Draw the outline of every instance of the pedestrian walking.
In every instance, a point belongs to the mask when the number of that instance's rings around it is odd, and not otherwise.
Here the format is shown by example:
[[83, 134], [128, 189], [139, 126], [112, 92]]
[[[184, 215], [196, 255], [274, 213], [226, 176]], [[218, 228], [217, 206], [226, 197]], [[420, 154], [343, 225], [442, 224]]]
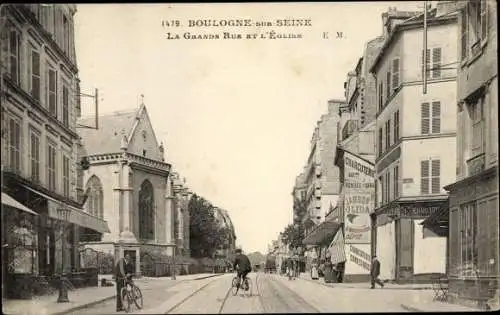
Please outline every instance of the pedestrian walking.
[[384, 286], [383, 282], [377, 277], [380, 275], [380, 263], [377, 258], [377, 256], [373, 256], [372, 261], [370, 274], [371, 276], [371, 289], [374, 289], [375, 287], [375, 282], [383, 288]]
[[133, 266], [129, 254], [126, 254], [124, 258], [120, 258], [115, 266], [115, 275], [117, 295], [116, 296], [116, 311], [119, 312], [123, 310], [123, 307], [120, 292], [124, 285], [126, 278], [134, 273]]

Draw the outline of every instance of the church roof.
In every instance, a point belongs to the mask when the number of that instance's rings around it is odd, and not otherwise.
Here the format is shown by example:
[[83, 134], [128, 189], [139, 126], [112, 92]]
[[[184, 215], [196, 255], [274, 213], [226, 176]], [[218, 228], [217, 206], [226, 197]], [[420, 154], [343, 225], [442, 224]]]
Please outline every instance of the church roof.
[[[87, 128], [78, 128], [78, 133], [82, 139], [83, 144], [88, 155], [94, 155], [99, 154], [120, 152], [121, 142], [124, 135], [129, 142], [135, 125], [136, 118], [138, 118], [145, 105], [141, 105], [139, 108], [132, 109], [100, 115], [98, 130]], [[90, 126], [95, 126], [95, 116], [90, 117], [83, 117], [77, 121], [79, 125]]]

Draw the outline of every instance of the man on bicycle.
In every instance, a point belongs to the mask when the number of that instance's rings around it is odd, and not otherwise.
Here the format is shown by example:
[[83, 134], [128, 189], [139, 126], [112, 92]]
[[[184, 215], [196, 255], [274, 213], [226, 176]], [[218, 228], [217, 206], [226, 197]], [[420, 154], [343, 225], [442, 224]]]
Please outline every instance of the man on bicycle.
[[132, 263], [129, 254], [125, 254], [125, 257], [118, 260], [117, 264], [115, 266], [115, 274], [117, 294], [116, 297], [116, 311], [119, 312], [123, 310], [123, 307], [121, 297], [121, 289], [125, 286], [125, 282], [131, 277], [134, 272]]
[[248, 274], [252, 270], [250, 261], [246, 255], [242, 254], [242, 250], [239, 248], [235, 250], [236, 255], [235, 258], [233, 265], [233, 269], [238, 271], [237, 272], [237, 277], [240, 279], [239, 284], [243, 283], [242, 282]]

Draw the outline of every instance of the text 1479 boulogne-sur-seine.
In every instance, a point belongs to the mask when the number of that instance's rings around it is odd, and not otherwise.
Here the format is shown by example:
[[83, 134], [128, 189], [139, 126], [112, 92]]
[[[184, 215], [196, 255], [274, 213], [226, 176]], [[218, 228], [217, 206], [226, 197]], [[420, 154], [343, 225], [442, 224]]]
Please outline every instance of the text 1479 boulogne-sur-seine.
[[[308, 27], [312, 26], [312, 19], [301, 19], [277, 19], [273, 21], [260, 21], [256, 22], [250, 19], [222, 19], [218, 20], [214, 19], [188, 19], [187, 24], [188, 27], [254, 27], [252, 26], [261, 27], [273, 27], [271, 26], [280, 27]], [[162, 27], [181, 27], [182, 25], [181, 21], [177, 20], [162, 20]]]

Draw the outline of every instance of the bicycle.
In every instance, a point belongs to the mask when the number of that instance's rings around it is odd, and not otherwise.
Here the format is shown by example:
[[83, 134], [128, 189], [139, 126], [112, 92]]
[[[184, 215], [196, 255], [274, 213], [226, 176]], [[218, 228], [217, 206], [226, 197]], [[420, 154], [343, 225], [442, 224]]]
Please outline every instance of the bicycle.
[[141, 290], [134, 283], [130, 276], [123, 280], [121, 280], [125, 282], [123, 286], [120, 291], [120, 295], [122, 302], [122, 306], [127, 314], [130, 310], [130, 304], [134, 303], [138, 309], [142, 309], [143, 305], [143, 298]]
[[233, 296], [237, 295], [237, 292], [241, 286], [243, 290], [247, 296], [251, 296], [252, 292], [252, 282], [250, 278], [246, 276], [244, 278], [242, 284], [242, 277], [235, 276], [232, 281], [232, 284]]

